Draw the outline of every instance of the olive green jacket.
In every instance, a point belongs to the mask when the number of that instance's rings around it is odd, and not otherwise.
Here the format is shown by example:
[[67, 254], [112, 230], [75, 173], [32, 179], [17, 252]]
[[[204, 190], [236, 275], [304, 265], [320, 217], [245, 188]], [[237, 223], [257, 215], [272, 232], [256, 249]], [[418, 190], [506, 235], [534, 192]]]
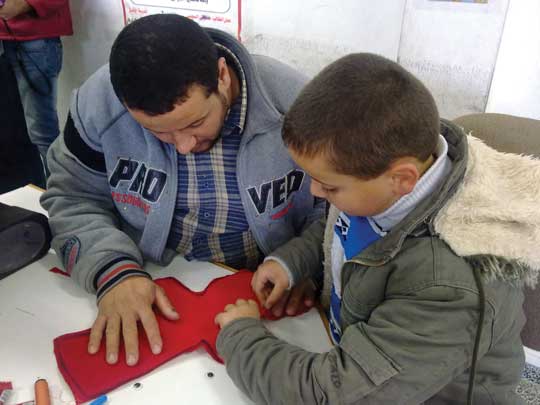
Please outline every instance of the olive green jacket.
[[[539, 192], [528, 195], [524, 187], [512, 188], [515, 181], [490, 184], [508, 178], [507, 167], [525, 166], [540, 176], [540, 162], [528, 158], [496, 152], [449, 122], [443, 121], [441, 131], [448, 143], [452, 169], [448, 177], [432, 195], [424, 200], [384, 237], [344, 264], [342, 270], [341, 343], [325, 354], [310, 353], [276, 338], [255, 319], [239, 319], [230, 323], [219, 334], [217, 347], [235, 384], [258, 404], [454, 404], [465, 403], [473, 349], [479, 320], [480, 296], [473, 272], [479, 270], [485, 294], [485, 314], [480, 341], [474, 395], [474, 404], [521, 404], [514, 391], [525, 365], [520, 333], [525, 321], [522, 308], [524, 283], [534, 284], [540, 257], [531, 244], [521, 250], [513, 247], [533, 230], [536, 246], [540, 246]], [[324, 269], [323, 303], [327, 303], [332, 274], [329, 255], [337, 209], [331, 208], [327, 221], [315, 222], [307, 231], [272, 253], [289, 265], [295, 282], [314, 277]], [[516, 223], [513, 202], [529, 200], [532, 219]]]

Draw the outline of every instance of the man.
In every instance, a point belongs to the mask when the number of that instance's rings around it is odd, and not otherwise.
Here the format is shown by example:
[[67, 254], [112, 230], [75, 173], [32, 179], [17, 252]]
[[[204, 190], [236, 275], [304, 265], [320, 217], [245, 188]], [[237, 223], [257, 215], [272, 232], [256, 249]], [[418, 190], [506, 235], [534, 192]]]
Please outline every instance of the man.
[[57, 86], [57, 80], [62, 64], [62, 44], [59, 36], [72, 35], [73, 32], [68, 0], [6, 0], [0, 10], [0, 53], [5, 52], [7, 59], [15, 73], [30, 139], [33, 144], [38, 148], [46, 168], [45, 159], [49, 145], [55, 140], [59, 133], [59, 128], [56, 108]]
[[[250, 56], [241, 44], [225, 33], [215, 30], [205, 31], [189, 19], [176, 15], [161, 14], [142, 18], [125, 27], [113, 44], [109, 65], [98, 70], [73, 96], [70, 115], [63, 135], [51, 148], [48, 158], [51, 174], [48, 191], [43, 195], [42, 204], [49, 211], [54, 247], [63, 259], [65, 269], [87, 290], [97, 293], [99, 312], [90, 336], [88, 352], [95, 353], [105, 332], [108, 363], [116, 363], [121, 329], [125, 344], [127, 365], [138, 361], [137, 320], [142, 323], [154, 354], [161, 351], [162, 343], [152, 307], [154, 303], [168, 319], [179, 318], [165, 295], [142, 269], [143, 257], [166, 265], [177, 252], [189, 259], [216, 261], [238, 268], [255, 268], [263, 256], [293, 237], [324, 212], [324, 204], [310, 196], [308, 178], [289, 157], [280, 136], [283, 115], [305, 82], [305, 77], [271, 58]], [[291, 293], [289, 309], [302, 297], [303, 290]]]

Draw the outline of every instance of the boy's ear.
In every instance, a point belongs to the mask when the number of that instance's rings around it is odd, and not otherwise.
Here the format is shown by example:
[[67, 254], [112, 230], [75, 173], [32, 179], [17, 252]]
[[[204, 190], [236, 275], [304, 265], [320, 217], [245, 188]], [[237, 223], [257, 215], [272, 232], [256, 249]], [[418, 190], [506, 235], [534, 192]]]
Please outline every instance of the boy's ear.
[[420, 177], [420, 173], [418, 167], [412, 162], [404, 161], [397, 163], [391, 167], [390, 172], [393, 190], [394, 194], [399, 197], [403, 196], [410, 193], [414, 188]]

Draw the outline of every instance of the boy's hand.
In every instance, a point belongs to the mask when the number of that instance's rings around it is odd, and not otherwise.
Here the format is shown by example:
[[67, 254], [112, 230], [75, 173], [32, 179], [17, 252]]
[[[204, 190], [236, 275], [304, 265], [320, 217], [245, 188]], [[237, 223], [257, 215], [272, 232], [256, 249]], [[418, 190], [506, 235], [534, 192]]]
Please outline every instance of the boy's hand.
[[120, 338], [124, 340], [126, 363], [131, 366], [138, 362], [139, 353], [138, 330], [137, 324], [140, 320], [146, 333], [151, 350], [155, 355], [162, 351], [162, 341], [157, 320], [152, 308], [153, 303], [168, 320], [176, 320], [180, 317], [170, 302], [163, 289], [146, 277], [133, 276], [124, 280], [107, 292], [98, 304], [99, 312], [91, 330], [88, 347], [88, 352], [92, 354], [97, 353], [103, 336], [106, 341], [106, 361], [110, 364], [117, 363]]
[[315, 289], [311, 281], [307, 280], [288, 290], [289, 282], [287, 271], [277, 262], [273, 260], [268, 260], [259, 266], [252, 279], [252, 288], [262, 305], [266, 308], [271, 310], [274, 316], [279, 317], [286, 311], [287, 315], [295, 315], [300, 308], [302, 301], [306, 307], [310, 308], [314, 305], [315, 297]]
[[260, 314], [257, 303], [255, 301], [251, 300], [238, 299], [235, 304], [230, 304], [226, 305], [223, 312], [218, 314], [215, 318], [215, 323], [220, 325], [220, 329], [224, 327], [233, 320], [241, 318], [251, 318], [260, 319]]

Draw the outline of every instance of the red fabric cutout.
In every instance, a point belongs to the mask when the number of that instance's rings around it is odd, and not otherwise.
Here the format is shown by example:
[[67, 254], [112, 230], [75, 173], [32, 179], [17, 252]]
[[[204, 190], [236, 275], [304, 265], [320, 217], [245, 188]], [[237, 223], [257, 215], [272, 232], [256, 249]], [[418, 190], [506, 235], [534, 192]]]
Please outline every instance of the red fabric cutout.
[[70, 277], [70, 274], [62, 270], [57, 267], [54, 267], [49, 270], [49, 271], [55, 273], [65, 276]]
[[[251, 279], [254, 273], [247, 271], [241, 271], [232, 275], [214, 279], [203, 292], [193, 292], [173, 277], [155, 280], [164, 290], [181, 317], [179, 321], [169, 321], [157, 311], [157, 316], [163, 342], [163, 351], [158, 356], [151, 353], [146, 336], [140, 326], [139, 331], [139, 363], [132, 367], [125, 365], [125, 355], [123, 346], [120, 347], [118, 362], [114, 365], [108, 365], [105, 360], [105, 345], [103, 341], [98, 353], [91, 355], [87, 353], [89, 329], [60, 336], [54, 340], [54, 350], [59, 369], [72, 391], [78, 403], [85, 402], [104, 394], [131, 380], [146, 374], [162, 364], [180, 355], [202, 347], [217, 361], [222, 363], [215, 348], [219, 327], [213, 323], [215, 316], [224, 309], [225, 305], [233, 303], [239, 298], [257, 300], [251, 288]], [[268, 311], [262, 310], [262, 316], [268, 319], [275, 319]]]

